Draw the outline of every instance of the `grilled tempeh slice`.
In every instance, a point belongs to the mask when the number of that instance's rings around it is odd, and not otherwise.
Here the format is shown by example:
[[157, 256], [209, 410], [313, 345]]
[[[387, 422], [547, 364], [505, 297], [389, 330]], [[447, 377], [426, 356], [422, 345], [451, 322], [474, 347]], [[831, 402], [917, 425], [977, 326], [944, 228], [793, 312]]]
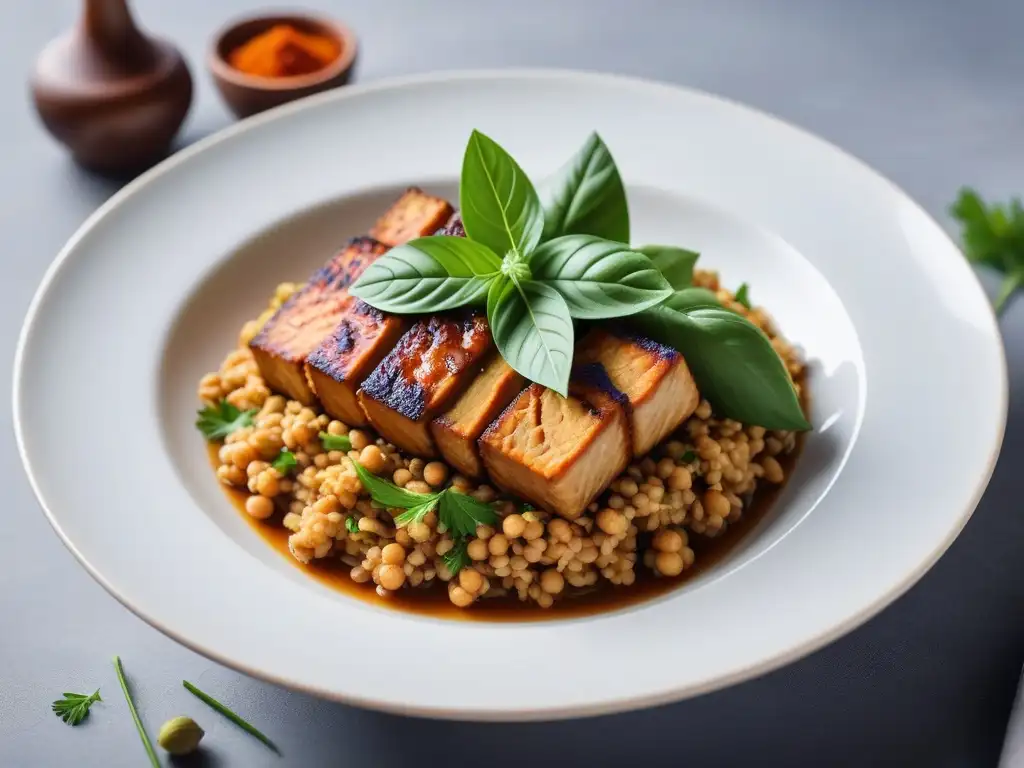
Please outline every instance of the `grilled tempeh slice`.
[[701, 400], [696, 384], [682, 356], [676, 350], [644, 337], [628, 334], [617, 334], [593, 328], [577, 346], [575, 362], [581, 364], [596, 362], [603, 366], [612, 384], [629, 399], [633, 455], [638, 457], [647, 453], [691, 415]]
[[408, 324], [400, 317], [384, 313], [351, 296], [338, 327], [306, 359], [306, 372], [313, 389], [327, 413], [351, 426], [366, 426], [367, 420], [357, 398], [358, 387], [396, 344]]
[[599, 363], [574, 368], [567, 399], [535, 383], [525, 389], [485, 431], [479, 441], [482, 460], [492, 480], [498, 487], [569, 519], [577, 518], [594, 498], [627, 466], [632, 455], [625, 396], [614, 387]]
[[404, 451], [426, 457], [436, 456], [437, 452], [429, 430], [430, 421], [446, 408], [480, 372], [482, 364], [494, 346], [485, 317], [481, 312], [465, 311], [456, 313], [435, 315], [417, 322], [408, 330], [363, 383], [359, 393], [359, 401], [372, 426], [384, 437]]
[[484, 469], [478, 453], [477, 440], [487, 427], [526, 385], [526, 380], [509, 366], [498, 354], [493, 353], [483, 370], [449, 409], [431, 423], [431, 432], [441, 455], [447, 462], [464, 475], [477, 478], [483, 474]]
[[377, 222], [371, 230], [370, 235], [385, 244], [393, 247], [418, 237], [432, 234], [445, 225], [453, 213], [453, 209], [447, 201], [427, 194], [415, 187], [410, 187], [399, 199]]
[[386, 246], [372, 238], [360, 237], [352, 240], [325, 265], [314, 273], [307, 284], [282, 305], [249, 344], [263, 377], [271, 388], [305, 404], [311, 404], [316, 400], [305, 375], [305, 359], [336, 326], [349, 302], [347, 287], [358, 278], [366, 266], [387, 250]]

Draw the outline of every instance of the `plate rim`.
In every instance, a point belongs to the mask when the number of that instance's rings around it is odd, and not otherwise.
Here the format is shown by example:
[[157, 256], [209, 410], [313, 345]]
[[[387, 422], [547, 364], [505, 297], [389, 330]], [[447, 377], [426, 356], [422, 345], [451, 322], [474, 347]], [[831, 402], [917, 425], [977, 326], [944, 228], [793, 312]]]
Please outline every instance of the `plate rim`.
[[[780, 653], [702, 683], [671, 688], [659, 693], [619, 697], [590, 705], [524, 710], [509, 710], [500, 708], [447, 710], [428, 706], [397, 706], [392, 703], [291, 680], [285, 675], [254, 668], [189, 639], [129, 601], [112, 586], [67, 536], [46, 501], [27, 452], [21, 402], [24, 358], [44, 296], [81, 241], [113, 210], [145, 186], [197, 154], [265, 124], [325, 103], [357, 98], [364, 94], [450, 80], [460, 81], [498, 79], [586, 80], [628, 87], [686, 93], [726, 105], [785, 128], [842, 156], [885, 186], [932, 223], [960, 250], [943, 226], [900, 186], [853, 154], [818, 135], [758, 107], [697, 88], [655, 79], [599, 71], [558, 68], [519, 67], [439, 70], [383, 78], [323, 92], [275, 108], [227, 126], [189, 145], [126, 184], [87, 217], [62, 247], [45, 272], [30, 301], [17, 339], [12, 372], [12, 424], [19, 457], [39, 507], [67, 550], [74, 556], [87, 573], [124, 607], [172, 640], [207, 658], [246, 675], [323, 698], [380, 711], [431, 718], [482, 721], [522, 721], [555, 720], [611, 714], [676, 702], [755, 678], [797, 661], [859, 627], [907, 592], [932, 568], [963, 530], [990, 483], [1004, 440], [1008, 415], [1009, 381], [1005, 347], [994, 309], [986, 301], [998, 351], [998, 430], [986, 460], [985, 471], [977, 477], [970, 500], [943, 540], [907, 574], [875, 600], [846, 619]], [[977, 289], [985, 293], [976, 271], [970, 270]]]

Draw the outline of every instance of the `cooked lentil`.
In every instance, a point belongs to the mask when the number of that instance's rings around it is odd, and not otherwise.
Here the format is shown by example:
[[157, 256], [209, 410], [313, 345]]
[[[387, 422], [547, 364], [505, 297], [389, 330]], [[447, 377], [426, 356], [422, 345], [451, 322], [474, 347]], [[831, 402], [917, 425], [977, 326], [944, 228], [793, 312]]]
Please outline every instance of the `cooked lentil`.
[[[571, 522], [539, 510], [524, 510], [489, 486], [452, 473], [446, 463], [407, 456], [368, 429], [353, 429], [313, 408], [269, 392], [246, 345], [298, 285], [287, 283], [279, 285], [266, 311], [242, 327], [238, 347], [227, 355], [218, 371], [201, 377], [198, 398], [211, 405], [224, 399], [239, 408], [258, 408], [253, 425], [228, 434], [217, 454], [216, 474], [221, 483], [249, 494], [243, 508], [254, 519], [270, 521], [278, 511], [280, 524], [289, 531], [288, 549], [301, 564], [344, 563], [354, 583], [373, 583], [382, 599], [399, 589], [428, 589], [443, 581], [451, 604], [466, 609], [479, 600], [505, 599], [531, 602], [545, 609], [601, 582], [632, 585], [641, 566], [663, 577], [676, 577], [693, 567], [696, 557], [691, 537], [716, 537], [741, 519], [761, 481], [777, 485], [786, 479], [780, 458], [796, 450], [797, 435], [715, 418], [709, 402], [702, 401], [691, 418], [648, 456], [631, 463], [580, 519]], [[413, 492], [430, 493], [450, 484], [484, 502], [495, 502], [501, 521], [498, 529], [480, 525], [465, 547], [470, 563], [454, 579], [443, 558], [455, 544], [433, 512], [401, 529], [395, 526], [391, 512], [374, 506], [353, 468], [353, 461]], [[693, 284], [714, 291], [722, 305], [744, 315], [768, 335], [801, 392], [805, 367], [795, 348], [779, 335], [762, 308], [747, 309], [720, 285], [716, 273], [697, 270]], [[325, 451], [318, 436], [321, 432], [350, 437], [351, 451]], [[294, 453], [297, 465], [289, 478], [270, 465], [284, 448]], [[348, 517], [355, 519], [354, 532], [345, 524]]]

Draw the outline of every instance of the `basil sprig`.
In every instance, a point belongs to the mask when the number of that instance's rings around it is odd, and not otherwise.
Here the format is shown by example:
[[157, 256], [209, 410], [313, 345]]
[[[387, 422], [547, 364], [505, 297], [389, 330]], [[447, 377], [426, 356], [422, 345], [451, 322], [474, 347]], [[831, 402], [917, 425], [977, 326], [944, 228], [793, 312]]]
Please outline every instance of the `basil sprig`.
[[[604, 221], [590, 197], [611, 184], [622, 186], [613, 161], [602, 145], [560, 185], [558, 227], [545, 229], [546, 214], [534, 186], [515, 160], [491, 139], [474, 130], [465, 151], [460, 186], [461, 217], [467, 237], [435, 236], [420, 238], [390, 250], [371, 265], [351, 288], [351, 293], [380, 310], [402, 314], [440, 311], [486, 302], [488, 319], [496, 346], [509, 365], [525, 377], [566, 396], [574, 346], [573, 319], [598, 319], [626, 316], [655, 305], [672, 294], [672, 287], [648, 257], [618, 241], [605, 239], [593, 233], [559, 234], [567, 227], [588, 227]], [[629, 239], [624, 192], [613, 194], [597, 208], [619, 205], [618, 228], [607, 233]], [[541, 245], [542, 236], [556, 234]]]
[[[789, 374], [767, 336], [741, 315], [722, 309], [713, 292], [691, 285], [698, 252], [663, 244], [631, 247], [628, 205], [623, 182], [610, 151], [597, 134], [592, 134], [576, 154], [538, 192], [517, 162], [491, 139], [474, 130], [465, 151], [460, 184], [461, 214], [467, 237], [436, 236], [420, 238], [390, 250], [367, 269], [350, 291], [378, 309], [399, 314], [430, 312], [486, 303], [488, 319], [497, 348], [509, 365], [525, 377], [566, 396], [573, 353], [575, 320], [598, 320], [630, 316], [629, 322], [651, 337], [678, 350], [686, 360], [701, 391], [720, 415], [772, 429], [809, 429]], [[406, 515], [426, 514], [422, 499]]]
[[543, 239], [549, 240], [562, 235], [587, 234], [627, 244], [630, 239], [630, 226], [626, 192], [615, 162], [608, 148], [596, 133], [592, 133], [573, 157], [552, 177], [542, 187], [542, 197], [544, 201], [544, 222]]

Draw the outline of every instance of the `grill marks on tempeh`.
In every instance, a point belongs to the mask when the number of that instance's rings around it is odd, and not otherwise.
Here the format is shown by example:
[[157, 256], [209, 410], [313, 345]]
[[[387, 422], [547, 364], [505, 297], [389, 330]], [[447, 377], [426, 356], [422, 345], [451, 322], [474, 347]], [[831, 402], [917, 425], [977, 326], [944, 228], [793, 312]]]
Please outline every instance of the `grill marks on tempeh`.
[[355, 238], [274, 315], [250, 345], [264, 377], [272, 388], [308, 405], [319, 399], [326, 412], [352, 426], [370, 425], [405, 452], [425, 457], [441, 456], [458, 471], [473, 478], [487, 474], [497, 487], [572, 520], [636, 457], [647, 453], [691, 415], [700, 399], [693, 377], [679, 352], [640, 336], [594, 328], [578, 342], [568, 398], [526, 381], [497, 354], [482, 310], [465, 310], [421, 318], [404, 318], [384, 313], [349, 295], [347, 289], [369, 264], [389, 248], [428, 233], [464, 236], [461, 220], [448, 203], [412, 187], [373, 226], [370, 237]]

